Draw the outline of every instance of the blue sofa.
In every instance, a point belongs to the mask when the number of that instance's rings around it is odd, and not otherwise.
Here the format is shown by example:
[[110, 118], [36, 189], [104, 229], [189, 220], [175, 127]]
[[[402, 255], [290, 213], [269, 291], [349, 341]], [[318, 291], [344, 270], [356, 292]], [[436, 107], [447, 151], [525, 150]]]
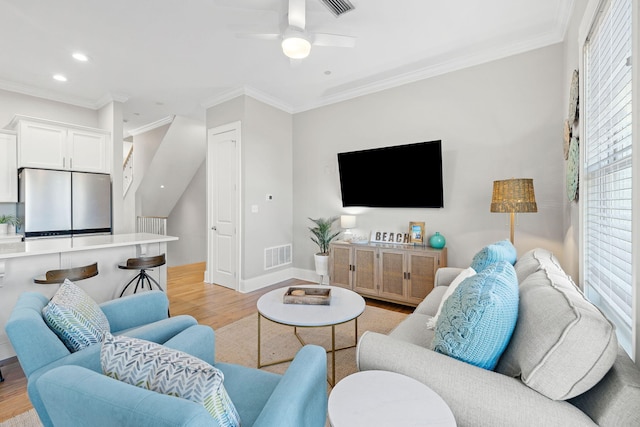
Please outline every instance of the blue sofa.
[[[79, 366], [97, 372], [101, 372], [100, 359], [100, 344], [92, 345], [72, 354], [45, 322], [42, 315], [42, 310], [49, 302], [48, 298], [38, 292], [24, 292], [19, 298], [6, 324], [5, 329], [28, 381], [27, 386], [28, 395], [42, 422], [45, 427], [54, 425], [43, 403], [39, 392], [35, 385], [40, 377], [54, 368], [70, 365]], [[109, 321], [112, 335], [125, 335], [171, 346], [170, 340], [183, 331], [197, 324], [193, 317], [184, 315], [168, 318], [168, 299], [162, 291], [149, 291], [128, 296], [103, 303], [100, 307]], [[192, 354], [192, 346], [188, 346], [182, 350]]]

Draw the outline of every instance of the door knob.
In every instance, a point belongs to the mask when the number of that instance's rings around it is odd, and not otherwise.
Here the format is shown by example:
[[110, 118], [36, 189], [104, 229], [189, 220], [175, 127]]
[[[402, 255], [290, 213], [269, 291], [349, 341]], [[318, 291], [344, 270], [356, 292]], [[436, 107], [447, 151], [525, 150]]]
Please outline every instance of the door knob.
[[216, 228], [218, 227], [214, 226], [213, 225], [212, 230], [216, 231], [218, 229]]

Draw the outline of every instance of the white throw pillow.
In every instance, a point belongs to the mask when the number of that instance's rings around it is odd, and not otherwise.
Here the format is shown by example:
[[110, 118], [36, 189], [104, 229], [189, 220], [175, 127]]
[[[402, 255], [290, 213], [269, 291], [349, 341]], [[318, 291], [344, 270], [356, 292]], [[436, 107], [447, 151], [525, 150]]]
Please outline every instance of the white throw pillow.
[[468, 267], [461, 272], [459, 274], [451, 283], [448, 287], [443, 296], [437, 311], [434, 317], [430, 318], [426, 323], [428, 329], [435, 329], [436, 323], [441, 311], [444, 304], [447, 299], [466, 278], [474, 276], [476, 272], [472, 267]]
[[100, 357], [103, 374], [126, 383], [161, 393], [186, 399], [204, 406], [221, 427], [241, 427], [240, 418], [223, 385], [224, 376], [221, 371], [202, 360], [183, 352], [144, 340], [123, 336], [114, 336], [107, 332], [102, 343]]
[[43, 317], [47, 325], [63, 342], [70, 352], [75, 352], [94, 344], [100, 343], [105, 335], [111, 330], [108, 320], [97, 303], [79, 287], [66, 278], [51, 300], [42, 310]]

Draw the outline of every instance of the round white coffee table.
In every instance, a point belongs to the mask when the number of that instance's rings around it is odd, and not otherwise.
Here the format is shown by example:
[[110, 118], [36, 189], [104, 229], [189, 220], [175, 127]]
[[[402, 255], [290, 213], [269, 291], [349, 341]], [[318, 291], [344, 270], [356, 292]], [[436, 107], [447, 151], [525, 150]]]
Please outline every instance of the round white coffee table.
[[[294, 333], [302, 345], [306, 344], [297, 332], [297, 327], [322, 327], [331, 326], [331, 332], [332, 376], [328, 380], [330, 384], [334, 385], [335, 375], [335, 352], [347, 348], [354, 347], [357, 342], [357, 319], [365, 309], [365, 299], [351, 290], [333, 286], [315, 285], [303, 285], [294, 287], [331, 289], [331, 299], [329, 305], [286, 304], [282, 301], [289, 287], [280, 288], [269, 292], [260, 297], [257, 303], [258, 315], [258, 368], [274, 365], [292, 360], [291, 359], [281, 360], [262, 365], [261, 354], [261, 318], [263, 317], [274, 322], [294, 327]], [[353, 346], [335, 349], [335, 326], [350, 321], [355, 319], [355, 337]]]
[[444, 400], [435, 392], [424, 384], [412, 378], [394, 372], [371, 370], [358, 372], [342, 379], [332, 390], [328, 402], [328, 414], [330, 423], [334, 427], [341, 427], [410, 426], [415, 427], [422, 426], [455, 427], [456, 423], [452, 412]]

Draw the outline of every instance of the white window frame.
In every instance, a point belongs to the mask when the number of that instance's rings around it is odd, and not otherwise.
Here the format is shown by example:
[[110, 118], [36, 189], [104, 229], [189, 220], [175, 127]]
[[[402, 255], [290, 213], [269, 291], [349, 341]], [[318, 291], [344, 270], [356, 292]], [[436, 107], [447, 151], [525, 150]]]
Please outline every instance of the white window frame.
[[[633, 213], [632, 220], [632, 324], [630, 342], [622, 344], [630, 356], [636, 363], [640, 362], [637, 357], [640, 350], [640, 317], [638, 312], [640, 308], [640, 285], [639, 281], [640, 261], [640, 179], [640, 146], [638, 142], [640, 135], [640, 69], [637, 65], [640, 60], [640, 43], [636, 42], [639, 38], [640, 31], [640, 8], [637, 0], [632, 1], [632, 31], [633, 37], [632, 56], [634, 64], [632, 70], [632, 132], [633, 138], [632, 171], [633, 175], [632, 204]], [[584, 46], [591, 29], [598, 15], [601, 5], [605, 0], [590, 0], [585, 10], [579, 31], [578, 45], [580, 62], [579, 66], [580, 74], [580, 99], [584, 99], [585, 88], [583, 79], [585, 67], [584, 58]], [[580, 256], [580, 277], [585, 278], [584, 264], [585, 254], [584, 240], [585, 232], [585, 217], [584, 204], [579, 202], [580, 234], [581, 238], [579, 246]], [[584, 176], [584, 146], [580, 143], [580, 177]], [[579, 127], [580, 136], [586, 134], [584, 120], [580, 120]], [[580, 186], [580, 200], [585, 200], [586, 193], [584, 186]], [[586, 293], [590, 296], [587, 288]]]

